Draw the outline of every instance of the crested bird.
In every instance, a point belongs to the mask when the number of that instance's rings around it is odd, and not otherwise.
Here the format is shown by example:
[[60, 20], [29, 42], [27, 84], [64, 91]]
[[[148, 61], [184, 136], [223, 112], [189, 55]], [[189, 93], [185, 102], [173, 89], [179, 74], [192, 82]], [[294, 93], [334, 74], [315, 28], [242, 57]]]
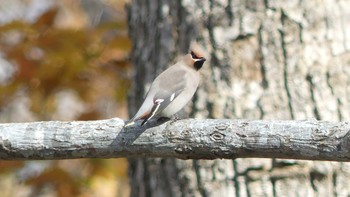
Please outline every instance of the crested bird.
[[206, 60], [201, 54], [192, 50], [190, 53], [181, 58], [182, 59], [164, 71], [153, 81], [149, 90], [141, 106], [135, 116], [129, 120], [125, 127], [132, 126], [137, 120], [143, 120], [142, 125], [151, 119], [157, 117], [170, 117], [179, 111], [190, 101], [197, 89], [200, 79], [199, 71]]

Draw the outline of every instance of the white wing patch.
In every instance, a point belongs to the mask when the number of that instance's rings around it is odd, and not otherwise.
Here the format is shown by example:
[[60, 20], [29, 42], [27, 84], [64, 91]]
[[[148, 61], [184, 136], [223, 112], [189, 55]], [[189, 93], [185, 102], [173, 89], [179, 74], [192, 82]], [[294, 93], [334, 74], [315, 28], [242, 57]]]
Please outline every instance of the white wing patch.
[[155, 100], [155, 103], [160, 103], [164, 101], [164, 99], [159, 99]]
[[156, 105], [154, 110], [153, 111], [151, 115], [147, 120], [150, 120], [152, 117], [153, 119], [153, 117], [156, 113], [158, 111], [159, 107], [164, 100], [165, 99], [158, 99], [156, 100], [155, 101], [155, 105]]
[[175, 93], [173, 93], [170, 98], [170, 102], [174, 100], [175, 97]]

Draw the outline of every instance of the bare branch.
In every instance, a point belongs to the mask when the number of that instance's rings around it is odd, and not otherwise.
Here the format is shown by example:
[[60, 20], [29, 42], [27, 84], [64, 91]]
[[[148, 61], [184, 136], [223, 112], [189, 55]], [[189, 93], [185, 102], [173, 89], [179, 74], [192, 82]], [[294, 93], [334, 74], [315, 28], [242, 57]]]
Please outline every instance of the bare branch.
[[317, 160], [350, 161], [350, 124], [346, 122], [331, 122], [311, 120], [299, 121], [226, 120], [198, 120], [190, 119], [175, 121], [169, 121], [162, 124], [144, 127], [137, 125], [123, 129], [124, 123], [122, 119], [115, 119], [92, 121], [66, 122], [53, 121], [45, 122], [21, 123], [0, 124], [0, 159], [9, 160], [52, 159], [95, 158], [138, 157], [175, 157], [185, 159], [202, 159], [258, 157], [263, 158], [281, 158]]

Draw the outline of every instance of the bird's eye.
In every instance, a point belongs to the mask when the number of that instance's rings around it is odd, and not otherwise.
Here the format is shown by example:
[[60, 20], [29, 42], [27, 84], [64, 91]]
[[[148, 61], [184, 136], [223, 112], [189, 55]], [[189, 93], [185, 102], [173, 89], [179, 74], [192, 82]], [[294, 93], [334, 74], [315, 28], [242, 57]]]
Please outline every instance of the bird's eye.
[[199, 59], [199, 57], [192, 51], [191, 50], [191, 55], [193, 59]]

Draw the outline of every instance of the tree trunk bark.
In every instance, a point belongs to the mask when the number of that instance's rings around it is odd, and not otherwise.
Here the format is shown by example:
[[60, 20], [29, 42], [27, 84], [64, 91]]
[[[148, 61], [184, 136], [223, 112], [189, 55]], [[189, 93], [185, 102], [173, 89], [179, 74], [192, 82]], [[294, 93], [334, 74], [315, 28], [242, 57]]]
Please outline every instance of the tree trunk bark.
[[[141, 103], [144, 95], [153, 79], [179, 55], [187, 52], [190, 42], [196, 40], [211, 54], [201, 71], [203, 80], [192, 102], [187, 109], [190, 117], [205, 118], [284, 119], [305, 119], [313, 117], [320, 120], [332, 120], [341, 121], [350, 119], [350, 34], [350, 1], [319, 1], [315, 0], [305, 1], [237, 1], [229, 0], [177, 1], [165, 0], [151, 1], [133, 0], [128, 8], [129, 33], [133, 43], [131, 59], [135, 68], [134, 82], [129, 101], [130, 114], [134, 114]], [[252, 159], [218, 160], [213, 161], [165, 159], [130, 159], [131, 196], [346, 196], [350, 195], [350, 163], [272, 159]]]

